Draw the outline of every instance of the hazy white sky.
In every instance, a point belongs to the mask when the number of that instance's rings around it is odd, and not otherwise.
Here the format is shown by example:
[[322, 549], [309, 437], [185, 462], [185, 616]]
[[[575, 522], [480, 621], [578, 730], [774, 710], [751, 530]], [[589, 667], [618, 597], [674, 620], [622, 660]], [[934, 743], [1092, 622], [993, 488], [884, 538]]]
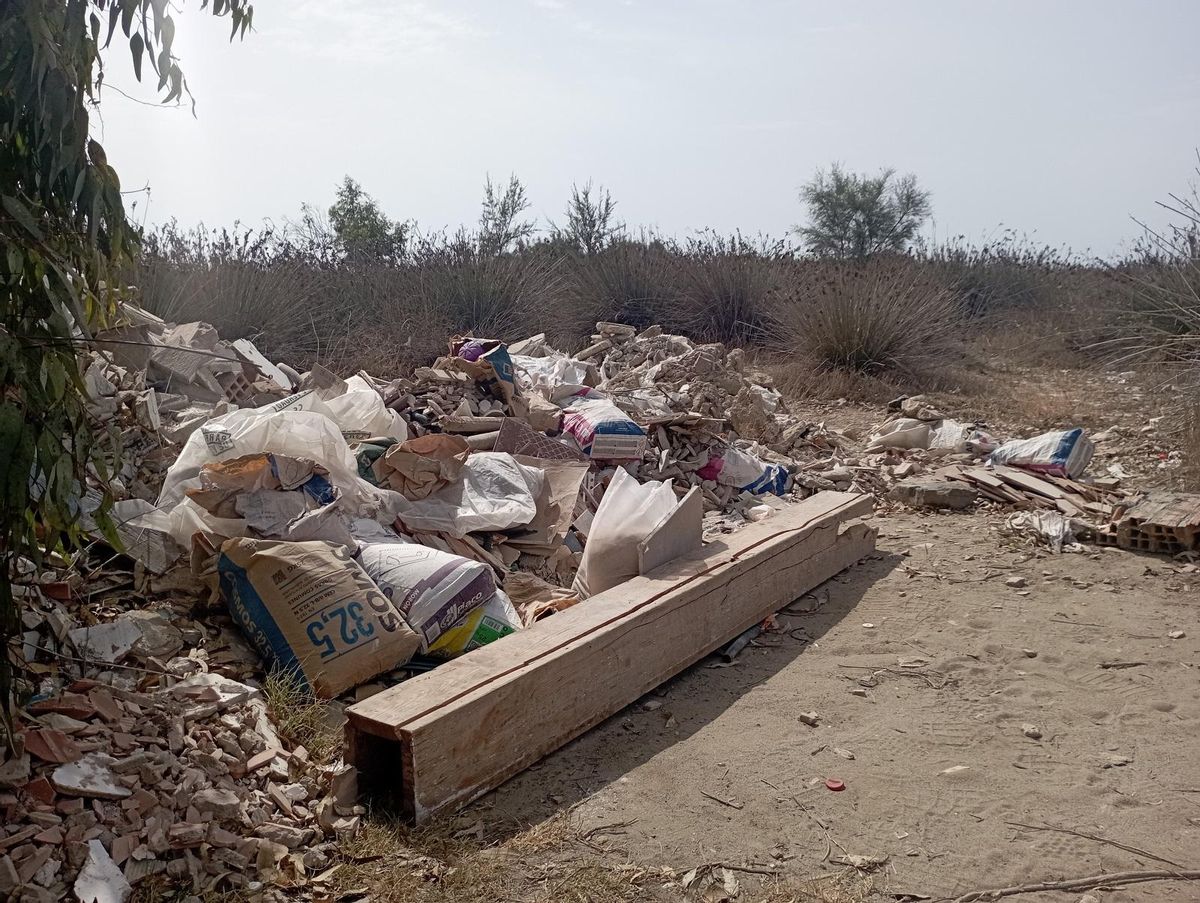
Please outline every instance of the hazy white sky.
[[[853, 169], [912, 171], [933, 194], [937, 238], [961, 234], [978, 241], [1010, 227], [1042, 241], [1110, 255], [1139, 232], [1130, 215], [1162, 222], [1153, 202], [1189, 188], [1200, 142], [1200, 4], [1194, 0], [1143, 2], [1017, 0], [828, 2], [685, 0], [255, 0], [255, 32], [230, 45], [227, 20], [213, 20], [192, 0], [177, 17], [176, 48], [197, 106], [154, 110], [108, 92], [101, 106], [104, 143], [126, 189], [150, 183], [151, 198], [138, 204], [138, 219], [217, 225], [296, 217], [303, 201], [327, 207], [343, 174], [356, 177], [390, 216], [434, 228], [476, 222], [483, 181], [516, 173], [525, 183], [538, 219], [559, 218], [572, 183], [591, 179], [612, 189], [621, 219], [681, 236], [702, 227], [779, 235], [803, 217], [796, 190], [817, 168], [836, 160]], [[110, 52], [108, 82], [137, 94], [126, 53]]]

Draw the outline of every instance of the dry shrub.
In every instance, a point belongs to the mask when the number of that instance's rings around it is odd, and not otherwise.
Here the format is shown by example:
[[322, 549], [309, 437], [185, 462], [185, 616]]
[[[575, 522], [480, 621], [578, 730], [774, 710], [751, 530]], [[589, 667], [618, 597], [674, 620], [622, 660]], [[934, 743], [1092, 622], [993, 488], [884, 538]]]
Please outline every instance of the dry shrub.
[[845, 370], [874, 375], [889, 373], [908, 375], [919, 374], [944, 366], [954, 347], [963, 314], [958, 299], [934, 276], [902, 258], [878, 258], [859, 263], [828, 264], [811, 283], [794, 287], [791, 300], [779, 309], [784, 348], [816, 362], [822, 369]]
[[571, 319], [570, 327], [582, 338], [590, 333], [594, 323], [601, 320], [624, 323], [643, 329], [655, 323], [663, 323], [665, 314], [680, 307], [680, 298], [676, 284], [676, 261], [671, 249], [664, 243], [655, 239], [631, 240], [622, 239], [593, 254], [576, 254], [570, 259], [577, 300], [573, 310], [567, 314]]
[[663, 326], [702, 342], [721, 342], [732, 345], [763, 344], [770, 333], [770, 307], [782, 284], [784, 264], [791, 254], [782, 243], [750, 242], [738, 234], [728, 238], [710, 233], [702, 238], [689, 240], [684, 248], [676, 250], [678, 260], [676, 302]]

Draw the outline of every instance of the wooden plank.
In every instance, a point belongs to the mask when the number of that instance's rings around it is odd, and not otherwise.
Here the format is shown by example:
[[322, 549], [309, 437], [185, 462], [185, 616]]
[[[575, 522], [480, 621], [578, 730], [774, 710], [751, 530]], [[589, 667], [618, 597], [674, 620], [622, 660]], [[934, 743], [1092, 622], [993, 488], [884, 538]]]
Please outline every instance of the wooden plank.
[[998, 477], [1011, 485], [1049, 499], [1054, 500], [1065, 497], [1065, 493], [1053, 484], [1032, 474], [1008, 467], [996, 467], [994, 472]]
[[845, 520], [870, 511], [870, 497], [826, 491], [773, 516], [523, 630], [356, 704], [348, 710], [348, 756], [359, 767], [365, 789], [393, 802], [408, 819], [422, 822], [436, 812], [472, 801], [875, 549], [873, 530], [855, 523], [838, 532]]
[[677, 505], [651, 532], [638, 546], [639, 574], [645, 575], [682, 556], [700, 549], [702, 545], [702, 529], [704, 509], [702, 491], [697, 487], [692, 487]]

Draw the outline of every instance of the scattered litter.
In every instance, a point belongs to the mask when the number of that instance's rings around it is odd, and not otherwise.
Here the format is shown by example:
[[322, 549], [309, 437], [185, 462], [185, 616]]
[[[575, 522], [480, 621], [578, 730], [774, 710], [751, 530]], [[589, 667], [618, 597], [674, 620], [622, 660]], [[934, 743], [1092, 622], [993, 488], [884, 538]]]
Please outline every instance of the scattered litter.
[[846, 784], [841, 779], [833, 778], [825, 779], [825, 785], [828, 790], [836, 792], [844, 791]]

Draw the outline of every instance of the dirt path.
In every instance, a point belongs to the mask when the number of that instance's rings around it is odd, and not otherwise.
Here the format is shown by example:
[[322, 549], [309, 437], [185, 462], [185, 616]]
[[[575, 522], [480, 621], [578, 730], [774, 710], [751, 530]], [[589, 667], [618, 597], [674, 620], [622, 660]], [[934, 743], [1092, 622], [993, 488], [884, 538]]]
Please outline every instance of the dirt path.
[[[880, 555], [832, 581], [815, 595], [825, 602], [816, 613], [780, 616], [781, 627], [727, 669], [707, 660], [507, 784], [483, 803], [486, 815], [532, 824], [574, 804], [583, 829], [632, 821], [610, 844], [612, 857], [679, 871], [710, 861], [762, 867], [796, 878], [840, 870], [826, 860], [845, 854], [889, 857], [874, 877], [879, 892], [951, 896], [976, 888], [1158, 866], [1153, 859], [1085, 838], [1010, 824], [1053, 825], [1099, 835], [1193, 868], [1200, 867], [1200, 675], [1197, 671], [1197, 597], [1190, 577], [1161, 559], [1108, 550], [1089, 555], [1036, 556], [1002, 548], [985, 517], [905, 515], [881, 520]], [[1103, 896], [1106, 901], [1200, 899], [1200, 885], [1162, 883], [1118, 890]], [[756, 873], [742, 873], [742, 899], [759, 899]], [[833, 776], [846, 782], [844, 792], [830, 792], [823, 781]], [[1040, 894], [1037, 899], [1078, 901], [1078, 894]], [[810, 710], [820, 714], [815, 729], [797, 718]], [[1036, 725], [1042, 739], [1024, 736], [1024, 724]], [[1025, 589], [1006, 586], [1009, 577], [1025, 577]]]

